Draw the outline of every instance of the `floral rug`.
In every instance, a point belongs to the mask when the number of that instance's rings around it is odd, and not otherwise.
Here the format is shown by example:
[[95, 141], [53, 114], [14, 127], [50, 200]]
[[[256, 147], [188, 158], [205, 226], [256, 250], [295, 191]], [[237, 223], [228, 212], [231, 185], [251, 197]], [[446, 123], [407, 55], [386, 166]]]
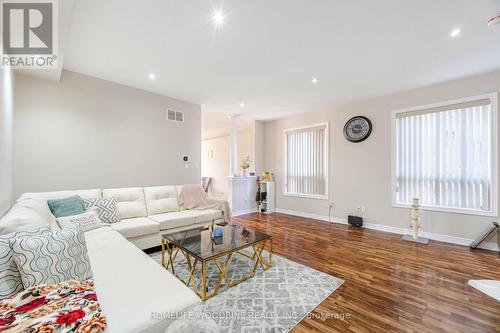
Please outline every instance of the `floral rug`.
[[[192, 308], [183, 316], [184, 320], [196, 320], [196, 318], [211, 318], [216, 322], [220, 333], [284, 333], [289, 331], [341, 285], [344, 281], [335, 277], [291, 261], [273, 254], [273, 267], [264, 272], [259, 265], [256, 276], [232, 288], [228, 288], [223, 282], [220, 288], [220, 294]], [[228, 277], [235, 280], [251, 271], [253, 267], [248, 258], [238, 256], [233, 258], [228, 273]], [[183, 256], [179, 255], [175, 262], [176, 273], [187, 281], [189, 271]], [[219, 277], [219, 272], [214, 265], [207, 265], [208, 288], [211, 290]], [[149, 255], [161, 265], [161, 252], [156, 252]], [[194, 275], [199, 278], [200, 270]]]

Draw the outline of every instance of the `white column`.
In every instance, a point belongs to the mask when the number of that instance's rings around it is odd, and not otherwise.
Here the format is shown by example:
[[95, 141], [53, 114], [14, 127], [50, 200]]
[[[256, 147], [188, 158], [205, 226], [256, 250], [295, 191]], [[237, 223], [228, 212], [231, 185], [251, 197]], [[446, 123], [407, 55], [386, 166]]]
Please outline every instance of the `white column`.
[[239, 175], [238, 174], [238, 166], [237, 153], [237, 149], [238, 141], [237, 143], [238, 129], [237, 122], [239, 115], [240, 114], [232, 114], [230, 120], [231, 124], [230, 139], [230, 147], [231, 145], [230, 154], [230, 170], [231, 174], [230, 175], [231, 177]]

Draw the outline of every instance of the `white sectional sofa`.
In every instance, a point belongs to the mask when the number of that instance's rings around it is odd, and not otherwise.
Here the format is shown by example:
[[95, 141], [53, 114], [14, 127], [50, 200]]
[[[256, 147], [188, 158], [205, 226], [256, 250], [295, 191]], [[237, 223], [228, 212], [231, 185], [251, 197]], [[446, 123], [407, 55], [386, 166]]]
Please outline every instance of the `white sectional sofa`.
[[5, 229], [12, 224], [22, 223], [17, 215], [21, 212], [21, 220], [24, 209], [20, 211], [16, 208], [34, 205], [33, 201], [39, 201], [44, 204], [39, 213], [46, 219], [51, 219], [51, 224], [56, 222], [45, 202], [50, 199], [58, 199], [78, 195], [83, 198], [109, 198], [114, 197], [117, 203], [118, 213], [121, 221], [110, 225], [112, 229], [117, 231], [124, 237], [141, 249], [146, 249], [161, 245], [161, 233], [171, 233], [193, 228], [206, 226], [214, 220], [222, 219], [222, 212], [214, 209], [198, 210], [185, 210], [179, 203], [179, 197], [183, 185], [171, 185], [169, 186], [141, 187], [133, 188], [97, 189], [66, 191], [27, 193], [20, 196], [12, 208], [2, 219], [5, 223], [0, 223], [0, 234], [6, 234]]
[[47, 204], [47, 199], [57, 199], [78, 195], [83, 198], [115, 197], [121, 221], [106, 227], [90, 231], [85, 234], [97, 295], [108, 322], [107, 333], [163, 333], [174, 317], [168, 316], [187, 309], [201, 301], [192, 291], [160, 265], [140, 250], [161, 245], [160, 234], [206, 226], [214, 220], [221, 219], [222, 213], [217, 210], [184, 210], [179, 203], [179, 196], [182, 186], [158, 186], [156, 187], [109, 189], [98, 189], [33, 193], [26, 193], [20, 196], [9, 211], [0, 220], [0, 235], [22, 230], [26, 230], [48, 225], [58, 229], [55, 218], [50, 211]]

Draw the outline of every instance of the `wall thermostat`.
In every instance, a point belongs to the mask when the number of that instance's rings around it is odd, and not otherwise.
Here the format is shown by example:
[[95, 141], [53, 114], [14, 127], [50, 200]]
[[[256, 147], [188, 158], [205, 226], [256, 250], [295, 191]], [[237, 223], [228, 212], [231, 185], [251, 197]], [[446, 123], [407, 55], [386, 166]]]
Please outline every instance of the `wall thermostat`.
[[184, 162], [188, 162], [189, 160], [189, 156], [188, 155], [184, 155], [183, 154], [182, 159]]

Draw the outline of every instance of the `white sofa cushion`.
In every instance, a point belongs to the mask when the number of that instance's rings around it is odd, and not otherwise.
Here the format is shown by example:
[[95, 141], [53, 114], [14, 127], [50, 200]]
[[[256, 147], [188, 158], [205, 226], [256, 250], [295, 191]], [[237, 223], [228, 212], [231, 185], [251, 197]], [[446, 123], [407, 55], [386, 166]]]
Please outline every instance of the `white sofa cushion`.
[[148, 215], [162, 214], [163, 213], [179, 211], [180, 207], [178, 203], [177, 191], [176, 186], [156, 186], [154, 187], [145, 187], [144, 192]]
[[183, 211], [178, 212], [172, 212], [154, 215], [149, 216], [150, 219], [154, 221], [159, 223], [160, 227], [160, 230], [166, 230], [179, 227], [195, 224], [195, 217], [183, 213]]
[[181, 213], [187, 216], [192, 217], [196, 220], [195, 221], [194, 223], [198, 223], [207, 222], [214, 220], [219, 219], [222, 217], [222, 213], [220, 210], [210, 209], [207, 209], [203, 210], [185, 210], [181, 211]]
[[[187, 308], [200, 302], [199, 298], [186, 286], [164, 268], [116, 232], [107, 228], [101, 228], [89, 232], [85, 234], [89, 256], [94, 275], [95, 286], [98, 299], [107, 320], [107, 333], [164, 332], [169, 323], [176, 319], [163, 315], [173, 313], [179, 313]], [[164, 317], [157, 318], [152, 314], [159, 314]]]
[[40, 198], [31, 197], [25, 197], [24, 199], [18, 200], [8, 212], [0, 221], [0, 234], [6, 234], [21, 231], [25, 231], [42, 227], [48, 226], [52, 224], [56, 224], [55, 218], [52, 214], [45, 200]]
[[119, 188], [115, 189], [103, 189], [103, 198], [110, 198], [114, 197], [116, 202], [120, 219], [125, 219], [139, 217], [143, 217], [147, 216], [147, 214], [143, 188]]
[[159, 246], [161, 246], [162, 241], [161, 243], [162, 238], [161, 237], [161, 233], [154, 233], [156, 234], [151, 234], [149, 235], [136, 237], [127, 239], [129, 241], [137, 247], [142, 250], [149, 249]]
[[123, 237], [128, 238], [132, 238], [152, 234], [160, 232], [160, 224], [150, 219], [145, 217], [140, 218], [125, 219], [119, 222], [110, 225], [112, 229], [119, 232]]

